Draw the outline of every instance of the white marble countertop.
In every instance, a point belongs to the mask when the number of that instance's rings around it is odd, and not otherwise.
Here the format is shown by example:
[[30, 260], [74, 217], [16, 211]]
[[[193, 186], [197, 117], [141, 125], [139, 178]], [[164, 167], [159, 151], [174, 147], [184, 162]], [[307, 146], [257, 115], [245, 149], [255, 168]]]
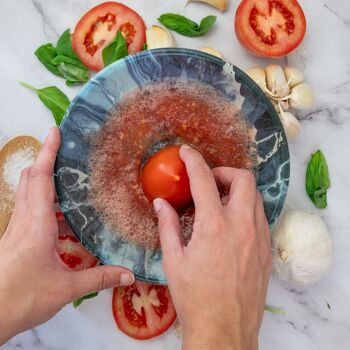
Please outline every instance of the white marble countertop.
[[[288, 203], [298, 208], [317, 212], [305, 194], [304, 185], [305, 167], [311, 153], [320, 147], [325, 154], [329, 164], [332, 186], [329, 192], [329, 204], [327, 209], [318, 212], [325, 219], [334, 239], [334, 256], [333, 265], [329, 275], [317, 284], [306, 287], [298, 287], [282, 283], [272, 276], [268, 296], [269, 304], [283, 308], [286, 312], [285, 317], [266, 313], [260, 336], [260, 349], [279, 350], [344, 350], [350, 348], [350, 253], [350, 187], [348, 183], [350, 132], [350, 6], [349, 0], [300, 0], [307, 17], [308, 27], [307, 36], [302, 48], [288, 58], [289, 63], [303, 69], [306, 79], [314, 88], [316, 99], [314, 109], [302, 114], [302, 132], [299, 138], [290, 145], [292, 171]], [[93, 0], [0, 0], [0, 40], [1, 44], [0, 65], [1, 84], [0, 89], [0, 146], [10, 137], [22, 134], [29, 134], [43, 140], [50, 125], [54, 124], [52, 116], [34, 95], [20, 86], [17, 81], [22, 80], [39, 87], [57, 85], [72, 98], [79, 89], [66, 87], [62, 79], [56, 77], [43, 68], [32, 52], [40, 45], [47, 42], [56, 42], [58, 36], [68, 27], [72, 29], [82, 14], [101, 1]], [[76, 311], [69, 305], [47, 324], [17, 336], [0, 349], [95, 350], [135, 349], [170, 350], [180, 349], [180, 342], [172, 331], [156, 340], [148, 342], [137, 342], [128, 338], [117, 330], [111, 312], [111, 291], [105, 291], [94, 300], [86, 302]], [[239, 0], [232, 0], [229, 11], [223, 14], [201, 4], [192, 4], [185, 8], [185, 0], [119, 0], [137, 10], [144, 18], [147, 25], [155, 24], [158, 15], [164, 12], [181, 12], [197, 20], [205, 15], [216, 14], [220, 17], [214, 30], [204, 38], [196, 39], [187, 38], [176, 35], [178, 46], [197, 48], [211, 46], [221, 50], [227, 60], [244, 69], [254, 65], [265, 65], [270, 61], [249, 56], [239, 45], [233, 31], [233, 18]]]

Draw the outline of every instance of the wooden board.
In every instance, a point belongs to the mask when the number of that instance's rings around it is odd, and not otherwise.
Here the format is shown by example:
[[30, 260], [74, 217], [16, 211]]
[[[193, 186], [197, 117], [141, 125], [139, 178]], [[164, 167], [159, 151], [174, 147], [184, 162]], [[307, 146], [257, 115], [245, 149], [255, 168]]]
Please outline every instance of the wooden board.
[[11, 216], [14, 207], [15, 201], [15, 192], [11, 188], [5, 181], [4, 176], [4, 168], [8, 158], [10, 156], [21, 150], [30, 149], [34, 152], [36, 158], [41, 148], [41, 144], [38, 140], [33, 137], [29, 136], [19, 136], [12, 139], [6, 143], [0, 151], [0, 238], [1, 238], [6, 228]]

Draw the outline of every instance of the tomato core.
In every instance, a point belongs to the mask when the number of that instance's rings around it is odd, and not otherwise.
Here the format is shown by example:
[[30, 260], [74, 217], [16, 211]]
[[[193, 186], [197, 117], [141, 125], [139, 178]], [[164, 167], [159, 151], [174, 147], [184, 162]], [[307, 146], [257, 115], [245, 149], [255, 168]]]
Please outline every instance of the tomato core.
[[179, 153], [180, 145], [173, 145], [162, 149], [156, 153], [147, 161], [142, 170], [141, 179], [142, 188], [147, 199], [151, 202], [156, 198], [162, 198], [167, 200], [175, 209], [179, 210], [184, 209], [192, 203], [189, 180], [187, 174], [185, 165], [181, 159]]
[[92, 24], [90, 30], [86, 35], [84, 42], [85, 48], [86, 46], [86, 50], [91, 56], [95, 56], [94, 55], [99, 48], [105, 43], [105, 39], [101, 39], [97, 42], [95, 42], [95, 36], [98, 30], [101, 30], [101, 26], [105, 26], [108, 31], [111, 31], [116, 22], [116, 16], [113, 14], [109, 13], [104, 16], [100, 17], [97, 18], [96, 22]]
[[277, 35], [276, 30], [272, 27], [276, 26], [287, 33], [289, 35], [293, 34], [295, 28], [294, 19], [292, 12], [287, 9], [283, 4], [278, 1], [269, 1], [269, 12], [270, 18], [276, 18], [277, 21], [271, 26], [269, 23], [269, 18], [263, 13], [255, 6], [253, 8], [250, 13], [249, 19], [249, 23], [255, 33], [260, 39], [263, 43], [271, 46], [277, 44]]

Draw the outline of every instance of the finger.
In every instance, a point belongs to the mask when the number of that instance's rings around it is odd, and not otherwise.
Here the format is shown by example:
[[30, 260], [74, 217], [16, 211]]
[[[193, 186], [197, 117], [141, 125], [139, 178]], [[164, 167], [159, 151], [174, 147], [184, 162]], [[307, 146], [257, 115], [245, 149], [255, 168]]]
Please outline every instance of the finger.
[[174, 208], [165, 200], [160, 198], [156, 198], [153, 202], [154, 208], [157, 214], [158, 220], [158, 228], [161, 245], [164, 258], [180, 254], [183, 250], [184, 243], [180, 224], [180, 220], [178, 215]]
[[34, 165], [31, 168], [29, 180], [28, 197], [28, 207], [32, 215], [41, 217], [46, 216], [51, 212], [53, 207], [55, 194], [52, 176], [57, 153], [60, 145], [60, 134], [59, 129], [54, 127], [50, 129], [49, 135], [47, 137]]
[[14, 208], [13, 215], [23, 215], [26, 211], [27, 207], [28, 195], [28, 190], [29, 176], [31, 167], [26, 167], [28, 168], [23, 169], [21, 173], [20, 179], [16, 194], [15, 201], [15, 206]]
[[119, 286], [128, 286], [134, 283], [134, 277], [133, 273], [129, 270], [125, 268], [117, 266], [106, 266], [108, 265], [91, 268], [81, 271], [73, 272], [69, 272], [71, 276], [72, 280], [72, 295], [73, 301], [88, 294], [101, 291], [102, 290]]
[[223, 187], [226, 191], [228, 188], [229, 196], [231, 196], [232, 192], [231, 194], [232, 182], [233, 182], [239, 177], [241, 173], [239, 169], [234, 168], [230, 167], [217, 167], [212, 169], [213, 174], [216, 182], [218, 186]]
[[236, 217], [247, 218], [254, 218], [256, 202], [257, 191], [256, 190], [256, 182], [254, 174], [250, 171], [241, 169], [234, 169], [235, 172], [233, 182], [232, 180], [230, 191], [230, 200], [227, 206], [230, 210], [230, 211], [235, 213]]
[[183, 145], [180, 149], [180, 156], [185, 164], [190, 183], [191, 192], [196, 210], [196, 215], [201, 214], [211, 214], [221, 208], [221, 203], [219, 194], [213, 174], [211, 170], [200, 153], [187, 145]]

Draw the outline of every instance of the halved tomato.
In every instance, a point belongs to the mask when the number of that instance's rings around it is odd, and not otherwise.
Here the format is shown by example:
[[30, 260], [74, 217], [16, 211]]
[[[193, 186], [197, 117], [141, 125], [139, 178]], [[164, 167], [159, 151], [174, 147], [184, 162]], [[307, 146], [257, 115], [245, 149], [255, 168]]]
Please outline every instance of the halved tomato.
[[287, 54], [292, 51], [300, 44], [304, 37], [306, 30], [306, 21], [304, 13], [297, 0], [242, 0], [237, 10], [235, 20], [235, 29], [237, 37], [241, 44], [251, 52], [259, 56], [270, 57], [279, 57]]
[[72, 39], [72, 45], [73, 49], [79, 57], [84, 65], [93, 70], [97, 71], [103, 69], [104, 65], [102, 55], [102, 51], [115, 37], [118, 31], [121, 31], [126, 40], [129, 54], [141, 51], [146, 41], [145, 31], [146, 27], [141, 17], [132, 9], [122, 4], [115, 2], [105, 2], [93, 8], [82, 17], [76, 25]]
[[173, 324], [176, 318], [176, 312], [172, 302], [171, 296], [168, 287], [161, 285], [150, 284], [138, 281], [131, 286], [125, 287], [119, 287], [114, 289], [112, 305], [113, 314], [117, 325], [120, 330], [127, 335], [133, 338], [143, 340], [153, 338], [162, 334]]
[[57, 212], [56, 215], [59, 230], [57, 250], [59, 255], [62, 260], [69, 268], [73, 270], [78, 271], [93, 267], [97, 265], [98, 259], [94, 256], [86, 249], [83, 246], [75, 236], [65, 219], [61, 212]]

